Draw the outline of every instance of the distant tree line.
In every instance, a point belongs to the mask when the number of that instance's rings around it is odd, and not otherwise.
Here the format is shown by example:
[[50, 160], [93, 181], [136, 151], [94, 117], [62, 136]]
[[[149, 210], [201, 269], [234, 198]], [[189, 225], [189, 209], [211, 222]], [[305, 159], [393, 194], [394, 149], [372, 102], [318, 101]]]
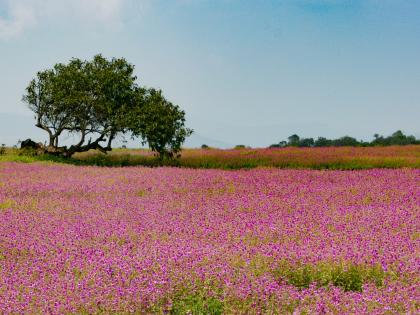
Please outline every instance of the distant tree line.
[[361, 140], [360, 141], [355, 138], [349, 136], [345, 136], [337, 139], [328, 139], [324, 137], [319, 137], [315, 140], [312, 138], [300, 138], [298, 135], [294, 134], [288, 137], [288, 141], [280, 141], [279, 143], [270, 145], [270, 148], [293, 147], [321, 147], [344, 146], [360, 146], [358, 147], [377, 146], [404, 145], [420, 144], [420, 140], [411, 135], [409, 136], [405, 135], [402, 131], [398, 130], [391, 135], [387, 137], [382, 136], [377, 134], [374, 135], [374, 139], [370, 142]]

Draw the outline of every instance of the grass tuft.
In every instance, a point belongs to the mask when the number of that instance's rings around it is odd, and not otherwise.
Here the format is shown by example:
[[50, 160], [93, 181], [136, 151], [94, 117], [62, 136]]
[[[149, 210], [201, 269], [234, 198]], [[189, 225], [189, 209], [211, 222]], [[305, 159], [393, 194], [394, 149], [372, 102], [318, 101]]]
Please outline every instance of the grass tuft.
[[9, 200], [6, 200], [2, 202], [0, 202], [0, 210], [5, 209], [12, 208], [15, 204], [16, 203], [12, 200], [8, 199]]
[[295, 265], [283, 260], [273, 272], [276, 278], [298, 288], [309, 288], [312, 284], [321, 287], [325, 287], [331, 285], [342, 288], [345, 292], [350, 291], [362, 292], [364, 283], [373, 283], [378, 287], [382, 286], [385, 278], [386, 274], [382, 267], [378, 264], [373, 266], [350, 264], [331, 264], [327, 263], [309, 264], [299, 264]]
[[224, 305], [223, 302], [216, 298], [195, 293], [180, 297], [175, 298], [169, 311], [170, 314], [207, 314], [216, 315], [223, 314]]

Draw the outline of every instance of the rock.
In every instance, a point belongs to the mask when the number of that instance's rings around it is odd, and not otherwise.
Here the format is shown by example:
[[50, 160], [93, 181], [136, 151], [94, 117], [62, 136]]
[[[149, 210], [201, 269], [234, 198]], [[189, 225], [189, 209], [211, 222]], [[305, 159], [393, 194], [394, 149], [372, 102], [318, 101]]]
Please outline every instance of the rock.
[[28, 138], [28, 139], [25, 140], [21, 142], [20, 147], [21, 149], [28, 148], [37, 149], [41, 148], [42, 144], [37, 143], [32, 140]]

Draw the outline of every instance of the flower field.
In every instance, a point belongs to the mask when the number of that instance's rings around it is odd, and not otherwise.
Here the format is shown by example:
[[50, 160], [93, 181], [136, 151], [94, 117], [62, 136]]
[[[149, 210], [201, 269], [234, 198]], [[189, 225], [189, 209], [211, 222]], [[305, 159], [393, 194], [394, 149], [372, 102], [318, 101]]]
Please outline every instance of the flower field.
[[[410, 145], [408, 146], [366, 147], [334, 147], [302, 148], [290, 147], [278, 149], [249, 148], [239, 149], [187, 149], [183, 151], [180, 159], [172, 162], [176, 166], [196, 168], [236, 169], [262, 167], [291, 168], [322, 169], [346, 169], [397, 168], [405, 167], [420, 168], [420, 145]], [[93, 164], [110, 166], [115, 165], [157, 165], [152, 152], [145, 150], [119, 149], [107, 155], [99, 155], [93, 151], [76, 155], [76, 160]]]
[[404, 145], [406, 146], [364, 147], [323, 147], [301, 148], [296, 147], [276, 148], [210, 149], [184, 149], [180, 158], [172, 160], [159, 160], [152, 151], [145, 149], [115, 149], [106, 155], [94, 150], [87, 152], [75, 154], [72, 159], [62, 159], [49, 155], [36, 156], [28, 152], [16, 149], [8, 148], [5, 155], [0, 155], [0, 162], [11, 161], [25, 162], [48, 161], [79, 165], [114, 166], [172, 166], [192, 168], [219, 169], [248, 169], [262, 167], [271, 167], [293, 169], [316, 169], [351, 170], [381, 168], [420, 168], [420, 145]]
[[296, 313], [375, 314], [420, 313], [420, 169], [378, 169], [351, 171], [260, 169], [229, 171], [163, 167], [159, 168], [130, 167], [124, 168], [106, 168], [58, 164], [1, 162], [0, 167], [0, 313], [10, 314], [27, 313], [45, 314], [91, 313], [256, 314]]

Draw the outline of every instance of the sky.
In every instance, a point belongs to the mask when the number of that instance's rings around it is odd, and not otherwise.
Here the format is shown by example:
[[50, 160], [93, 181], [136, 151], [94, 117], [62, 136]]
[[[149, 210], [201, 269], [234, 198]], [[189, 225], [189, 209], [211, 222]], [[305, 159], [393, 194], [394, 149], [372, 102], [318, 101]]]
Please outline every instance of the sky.
[[194, 135], [186, 142], [186, 146], [194, 147], [203, 144], [225, 147], [241, 144], [257, 147], [264, 147], [282, 140], [295, 133], [303, 137], [338, 137], [347, 135], [370, 141], [375, 133], [388, 135], [397, 130], [420, 137], [420, 1], [416, 0], [141, 0], [0, 0], [0, 143], [11, 145], [29, 137], [42, 142], [46, 141], [46, 134], [35, 128], [32, 114], [21, 100], [25, 88], [37, 72], [74, 57], [89, 59], [99, 52], [107, 57], [123, 57], [136, 66], [138, 84], [162, 89], [166, 97], [186, 111], [187, 125], [195, 130]]

